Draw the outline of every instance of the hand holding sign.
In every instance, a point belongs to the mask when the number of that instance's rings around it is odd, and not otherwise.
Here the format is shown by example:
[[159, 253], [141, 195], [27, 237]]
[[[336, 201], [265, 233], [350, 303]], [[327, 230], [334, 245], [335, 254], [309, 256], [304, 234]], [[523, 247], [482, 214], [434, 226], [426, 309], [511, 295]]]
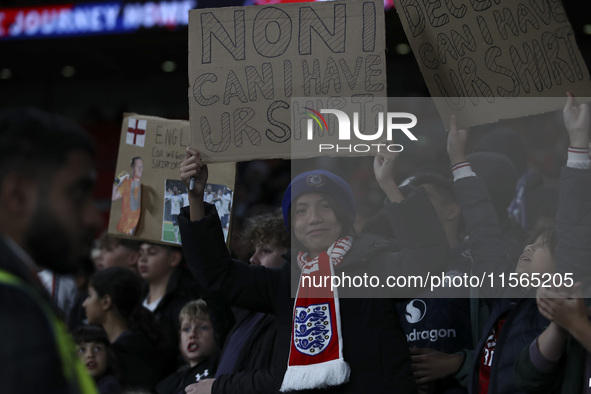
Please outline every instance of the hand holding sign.
[[[196, 155], [197, 151], [193, 149], [186, 153], [186, 148], [191, 145], [189, 121], [175, 120], [137, 114], [124, 114], [121, 130], [119, 151], [112, 197], [112, 202], [108, 234], [159, 243], [180, 244], [180, 238], [178, 217], [181, 213], [181, 209], [189, 205], [189, 199], [196, 193], [189, 193], [186, 184], [192, 176], [198, 177], [197, 172], [188, 175], [187, 179], [179, 180], [179, 171], [183, 162], [190, 156]], [[202, 198], [222, 189], [225, 200], [224, 208], [231, 206], [235, 179], [235, 163], [210, 164], [201, 175], [210, 182], [211, 193], [204, 192], [203, 184], [198, 191]], [[228, 229], [230, 221], [230, 211], [218, 209], [221, 215]]]
[[[194, 148], [190, 147], [186, 147], [186, 159], [180, 164], [180, 177], [189, 189], [189, 197], [191, 220], [198, 220], [204, 217], [204, 206], [203, 202], [204, 196], [204, 192], [208, 177], [208, 168], [202, 159], [201, 153]], [[194, 188], [190, 188], [191, 183], [194, 183]]]
[[558, 110], [563, 103], [549, 98], [561, 97], [565, 91], [576, 91], [580, 97], [591, 97], [591, 85], [588, 69], [576, 43], [575, 34], [568, 20], [566, 12], [560, 1], [537, 0], [497, 1], [468, 1], [460, 2], [444, 1], [394, 0], [394, 4], [428, 88], [445, 123], [453, 112], [461, 128]]

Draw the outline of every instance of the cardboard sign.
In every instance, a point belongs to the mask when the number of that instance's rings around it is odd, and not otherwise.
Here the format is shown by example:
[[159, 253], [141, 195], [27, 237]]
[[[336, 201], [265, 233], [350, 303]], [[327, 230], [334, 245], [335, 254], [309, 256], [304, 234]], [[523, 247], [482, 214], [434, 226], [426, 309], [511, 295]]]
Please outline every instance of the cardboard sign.
[[[177, 218], [180, 208], [188, 205], [188, 196], [185, 184], [180, 179], [179, 170], [180, 165], [185, 158], [185, 148], [190, 145], [189, 121], [173, 120], [135, 114], [124, 114], [116, 171], [116, 176], [113, 186], [112, 203], [108, 231], [111, 235], [159, 243], [180, 244]], [[235, 178], [235, 163], [209, 165], [208, 191], [204, 197], [205, 200], [216, 204], [223, 225], [226, 238], [229, 231], [230, 216]], [[208, 198], [210, 193], [216, 193], [215, 197]]]
[[[293, 158], [291, 144], [303, 136], [292, 133], [291, 119], [294, 109], [290, 104], [291, 97], [386, 97], [385, 33], [383, 1], [367, 1], [306, 3], [190, 10], [189, 16], [189, 91], [191, 132], [193, 144], [200, 150], [207, 162], [243, 161], [272, 158]], [[300, 154], [300, 157], [319, 155], [313, 151]]]
[[[591, 95], [591, 86], [588, 70], [575, 41], [575, 36], [560, 0], [473, 0], [469, 1], [415, 0], [394, 0], [395, 6], [411, 46], [431, 94], [435, 99], [444, 124], [448, 125], [450, 115], [455, 112], [460, 128], [494, 122], [498, 120], [537, 114], [562, 108], [566, 90], [580, 97]], [[515, 97], [558, 97], [562, 100], [543, 100], [544, 107], [540, 107], [539, 102], [522, 100], [517, 104], [513, 101]]]

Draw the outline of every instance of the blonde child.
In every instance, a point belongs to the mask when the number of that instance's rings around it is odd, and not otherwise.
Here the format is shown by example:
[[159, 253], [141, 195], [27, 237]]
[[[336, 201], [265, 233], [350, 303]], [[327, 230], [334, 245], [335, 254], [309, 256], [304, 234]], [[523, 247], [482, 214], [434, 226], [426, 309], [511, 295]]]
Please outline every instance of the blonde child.
[[219, 350], [214, 339], [214, 331], [211, 323], [207, 304], [201, 299], [187, 303], [179, 313], [180, 328], [180, 351], [187, 364], [169, 376], [156, 386], [156, 392], [160, 394], [176, 394], [185, 393], [185, 388], [190, 385], [215, 376], [215, 370]]

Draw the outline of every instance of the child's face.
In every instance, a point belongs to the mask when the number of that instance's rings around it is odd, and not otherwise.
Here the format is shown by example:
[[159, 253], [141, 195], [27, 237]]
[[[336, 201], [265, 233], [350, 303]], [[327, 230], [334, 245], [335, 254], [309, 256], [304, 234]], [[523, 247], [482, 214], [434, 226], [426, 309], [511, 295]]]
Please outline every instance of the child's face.
[[101, 300], [98, 294], [92, 286], [88, 286], [88, 295], [83, 304], [84, 309], [85, 307], [86, 316], [89, 324], [101, 325], [104, 314], [104, 311], [102, 307]]
[[121, 245], [112, 243], [101, 248], [101, 252], [97, 260], [96, 269], [100, 270], [112, 267], [126, 267], [131, 269], [137, 273], [138, 252]]
[[189, 363], [191, 367], [196, 365], [204, 359], [214, 354], [217, 350], [214, 338], [214, 334], [212, 326], [209, 320], [189, 319], [183, 319], [181, 326], [180, 339], [180, 350], [183, 356]]
[[294, 234], [297, 239], [308, 251], [311, 257], [316, 257], [322, 252], [326, 251], [341, 235], [342, 231], [342, 226], [336, 215], [332, 204], [324, 194], [314, 193], [306, 193], [299, 197], [293, 205], [292, 221]]
[[86, 342], [78, 344], [77, 353], [80, 360], [85, 365], [91, 376], [95, 379], [102, 377], [105, 373], [108, 367], [107, 354], [107, 350], [104, 344], [99, 342]]
[[525, 247], [523, 253], [520, 257], [515, 271], [518, 273], [551, 273], [555, 272], [555, 263], [553, 259], [552, 254], [548, 245], [545, 241], [543, 237], [538, 237], [534, 243]]
[[287, 252], [286, 248], [280, 247], [273, 243], [260, 243], [256, 245], [254, 254], [250, 259], [250, 263], [254, 265], [259, 265], [263, 266], [267, 268], [280, 268], [285, 261], [282, 256], [284, 254]]
[[159, 245], [148, 243], [143, 243], [140, 248], [140, 255], [138, 263], [138, 269], [141, 277], [148, 282], [158, 281], [173, 271], [175, 265], [174, 262], [174, 254], [164, 247]]

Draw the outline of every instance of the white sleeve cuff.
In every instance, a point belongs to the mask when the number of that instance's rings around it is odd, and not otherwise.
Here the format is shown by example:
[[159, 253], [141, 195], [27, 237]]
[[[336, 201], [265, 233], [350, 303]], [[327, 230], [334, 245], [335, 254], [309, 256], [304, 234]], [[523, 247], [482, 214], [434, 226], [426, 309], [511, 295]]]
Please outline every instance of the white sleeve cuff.
[[459, 179], [472, 176], [476, 176], [471, 167], [469, 162], [466, 161], [455, 164], [456, 165], [452, 166], [452, 170], [454, 181], [458, 180]]
[[587, 169], [591, 168], [591, 160], [589, 156], [589, 148], [579, 148], [569, 147], [568, 152], [567, 167], [579, 169]]

